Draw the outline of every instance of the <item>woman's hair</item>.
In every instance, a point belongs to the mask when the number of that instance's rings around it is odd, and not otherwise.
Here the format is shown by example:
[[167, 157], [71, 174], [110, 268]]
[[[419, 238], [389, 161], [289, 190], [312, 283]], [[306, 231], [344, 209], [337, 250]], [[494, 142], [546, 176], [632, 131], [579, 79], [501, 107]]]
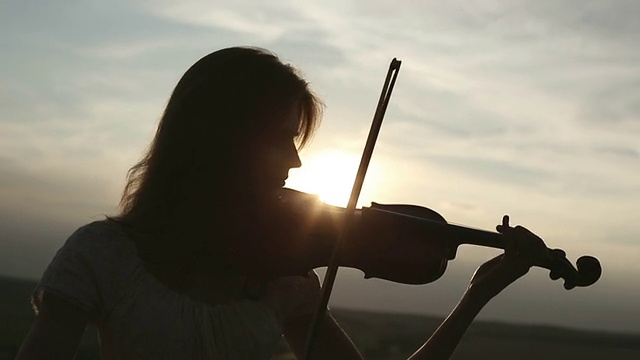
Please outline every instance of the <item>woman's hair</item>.
[[269, 116], [298, 102], [300, 109], [299, 135], [296, 140], [300, 148], [310, 139], [320, 120], [322, 104], [309, 88], [308, 84], [291, 65], [282, 63], [277, 56], [263, 49], [242, 47], [234, 47], [220, 50], [207, 55], [196, 62], [180, 79], [169, 100], [153, 140], [143, 158], [128, 171], [128, 178], [120, 204], [120, 215], [114, 218], [130, 226], [154, 229], [171, 217], [179, 201], [204, 198], [202, 191], [225, 193], [237, 181], [236, 164], [248, 144], [270, 128], [277, 117]]
[[251, 145], [283, 121], [281, 114], [295, 104], [299, 106], [299, 136], [295, 139], [299, 148], [310, 139], [320, 120], [322, 104], [309, 88], [308, 84], [291, 65], [282, 63], [274, 54], [259, 48], [233, 47], [214, 52], [198, 60], [180, 79], [169, 100], [153, 140], [143, 158], [129, 170], [127, 182], [120, 203], [120, 214], [110, 219], [121, 223], [136, 244], [139, 254], [148, 270], [168, 286], [179, 290], [186, 275], [192, 272], [197, 263], [212, 263], [212, 259], [205, 254], [218, 254], [220, 239], [228, 236], [229, 228], [223, 234], [218, 226], [246, 228], [246, 223], [229, 224], [226, 218], [227, 205], [237, 203], [238, 195], [248, 190], [242, 180], [244, 167], [241, 163], [251, 156]]

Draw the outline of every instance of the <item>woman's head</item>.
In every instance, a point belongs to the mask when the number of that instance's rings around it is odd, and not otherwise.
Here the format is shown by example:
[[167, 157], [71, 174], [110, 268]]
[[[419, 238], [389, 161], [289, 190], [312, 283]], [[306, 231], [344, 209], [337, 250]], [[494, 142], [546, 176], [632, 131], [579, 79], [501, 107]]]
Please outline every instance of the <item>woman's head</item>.
[[[261, 49], [236, 47], [216, 51], [200, 59], [180, 79], [170, 98], [153, 141], [143, 159], [130, 170], [128, 181], [121, 203], [121, 218], [129, 223], [161, 221], [175, 212], [180, 203], [198, 203], [203, 207], [228, 200], [243, 192], [260, 191], [261, 185], [282, 176], [282, 169], [274, 170], [272, 165], [295, 167], [296, 159], [265, 157], [265, 149], [285, 147], [283, 141], [302, 146], [309, 140], [319, 121], [321, 103], [310, 90], [307, 83], [292, 66], [283, 63], [273, 54]], [[282, 138], [282, 129], [290, 130], [288, 140]]]

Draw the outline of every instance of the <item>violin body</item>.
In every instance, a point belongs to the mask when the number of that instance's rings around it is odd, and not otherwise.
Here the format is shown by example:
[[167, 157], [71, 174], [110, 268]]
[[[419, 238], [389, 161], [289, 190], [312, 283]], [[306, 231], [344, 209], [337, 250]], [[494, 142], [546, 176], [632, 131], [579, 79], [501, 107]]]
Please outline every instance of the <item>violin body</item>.
[[[374, 203], [351, 214], [346, 209], [321, 203], [317, 196], [285, 188], [281, 192], [275, 208], [264, 212], [264, 216], [254, 223], [256, 231], [251, 238], [261, 238], [261, 242], [249, 241], [235, 246], [230, 256], [240, 271], [268, 280], [282, 276], [303, 275], [316, 268], [328, 266], [334, 246], [338, 246], [338, 265], [362, 270], [365, 278], [378, 278], [404, 284], [426, 284], [437, 280], [445, 273], [448, 261], [455, 259], [458, 246], [462, 244], [472, 244], [497, 248], [505, 248], [503, 234], [448, 224], [442, 216], [431, 209], [414, 205], [385, 205]], [[569, 289], [578, 286], [589, 286], [597, 281], [601, 273], [601, 268], [597, 259], [587, 256], [579, 258], [577, 271], [570, 263], [562, 250], [549, 250], [554, 259], [547, 264], [540, 264], [565, 280], [565, 288]], [[341, 244], [336, 244], [343, 230], [346, 234]]]

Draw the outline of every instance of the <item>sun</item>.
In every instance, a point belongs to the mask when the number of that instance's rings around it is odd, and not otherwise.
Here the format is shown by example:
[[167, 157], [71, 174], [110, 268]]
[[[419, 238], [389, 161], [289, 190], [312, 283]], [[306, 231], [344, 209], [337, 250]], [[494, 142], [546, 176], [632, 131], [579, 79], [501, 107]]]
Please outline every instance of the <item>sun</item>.
[[[328, 204], [345, 207], [347, 205], [359, 164], [360, 160], [358, 156], [343, 151], [335, 150], [322, 152], [303, 160], [303, 166], [299, 169], [295, 169], [291, 171], [290, 177], [287, 181], [286, 186], [301, 191], [318, 195], [321, 200]], [[370, 181], [374, 174], [367, 173], [365, 182]]]

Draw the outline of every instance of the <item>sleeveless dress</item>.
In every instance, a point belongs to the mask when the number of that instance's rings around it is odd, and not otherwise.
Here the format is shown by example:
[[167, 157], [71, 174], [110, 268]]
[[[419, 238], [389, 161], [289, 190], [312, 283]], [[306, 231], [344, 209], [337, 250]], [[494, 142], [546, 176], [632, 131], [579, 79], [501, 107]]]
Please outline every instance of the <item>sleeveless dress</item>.
[[270, 359], [281, 337], [282, 325], [273, 309], [260, 302], [249, 299], [242, 299], [222, 305], [213, 306], [193, 300], [186, 295], [169, 289], [146, 270], [133, 242], [116, 222], [108, 220], [92, 222], [76, 230], [56, 254], [34, 292], [32, 300], [36, 312], [41, 304], [43, 291], [53, 293], [89, 313], [90, 321], [98, 327], [102, 338], [110, 339], [101, 345], [111, 347], [102, 354], [115, 354], [118, 359]]

